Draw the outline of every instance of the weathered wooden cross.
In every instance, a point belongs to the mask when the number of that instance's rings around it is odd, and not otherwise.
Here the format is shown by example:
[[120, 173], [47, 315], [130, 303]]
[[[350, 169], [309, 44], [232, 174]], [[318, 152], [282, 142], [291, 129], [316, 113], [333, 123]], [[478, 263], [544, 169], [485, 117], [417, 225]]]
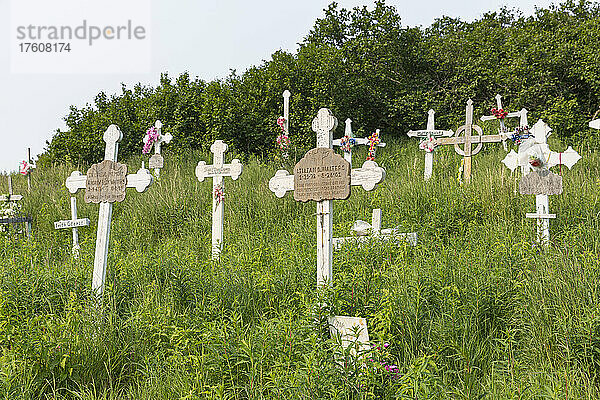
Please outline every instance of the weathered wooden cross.
[[156, 120], [154, 127], [158, 130], [158, 140], [153, 143], [155, 153], [149, 160], [149, 169], [154, 169], [154, 174], [158, 180], [160, 176], [160, 171], [164, 166], [164, 159], [161, 154], [161, 144], [169, 144], [173, 138], [172, 134], [168, 133], [164, 134], [162, 132], [162, 127], [163, 125], [160, 120]]
[[[435, 145], [454, 145], [455, 151], [464, 157], [464, 168], [463, 173], [465, 183], [470, 182], [471, 170], [471, 157], [477, 154], [482, 148], [484, 143], [497, 143], [504, 140], [504, 136], [499, 134], [493, 135], [483, 135], [483, 129], [473, 123], [473, 101], [468, 99], [466, 109], [466, 122], [464, 126], [459, 127], [454, 137], [442, 138], [435, 139]], [[476, 136], [472, 135], [473, 131], [478, 132]], [[463, 149], [460, 148], [460, 144], [464, 145]], [[477, 145], [473, 150], [472, 145]]]
[[350, 194], [350, 186], [361, 186], [368, 191], [375, 189], [378, 183], [382, 182], [385, 177], [385, 170], [377, 165], [374, 161], [365, 161], [360, 169], [352, 169], [350, 163], [335, 153], [332, 148], [332, 138], [333, 132], [337, 125], [337, 120], [329, 109], [321, 108], [312, 123], [312, 129], [317, 133], [317, 148], [311, 150], [294, 166], [294, 175], [290, 175], [287, 170], [280, 170], [269, 180], [269, 188], [278, 197], [283, 197], [287, 191], [294, 191], [294, 200], [299, 201], [317, 201], [317, 287], [322, 286], [326, 283], [331, 284], [332, 278], [332, 241], [333, 199], [347, 199]]
[[202, 182], [208, 177], [213, 177], [212, 206], [213, 213], [212, 224], [212, 259], [219, 259], [223, 246], [224, 202], [224, 177], [228, 176], [235, 180], [242, 174], [243, 167], [238, 159], [233, 159], [231, 164], [224, 164], [224, 154], [228, 149], [227, 144], [220, 140], [216, 140], [211, 146], [211, 151], [214, 155], [213, 158], [213, 165], [206, 165], [206, 162], [200, 161], [196, 168], [195, 173], [199, 181]]
[[123, 134], [116, 125], [110, 125], [104, 134], [102, 139], [106, 142], [104, 161], [93, 165], [89, 169], [87, 175], [83, 175], [78, 171], [74, 171], [67, 179], [65, 184], [70, 193], [74, 194], [81, 189], [85, 189], [84, 202], [100, 204], [99, 213], [92, 285], [92, 290], [98, 297], [102, 296], [105, 284], [105, 280], [113, 203], [125, 200], [126, 188], [134, 188], [140, 193], [145, 191], [153, 182], [152, 174], [147, 169], [139, 169], [136, 174], [127, 174], [127, 165], [118, 163], [118, 143], [122, 140]]
[[[499, 120], [499, 131], [498, 129], [499, 134], [504, 134], [508, 132], [508, 130], [504, 122], [505, 118], [512, 118], [521, 117], [521, 111], [518, 112], [505, 112], [502, 103], [502, 97], [499, 93], [495, 96], [497, 107], [497, 112], [499, 113], [504, 111], [505, 115], [494, 115], [484, 116], [480, 117], [481, 121]], [[502, 141], [504, 149], [507, 150], [506, 140]]]
[[12, 179], [10, 175], [9, 174], [7, 178], [8, 180], [8, 195], [0, 195], [0, 201], [19, 201], [24, 197], [21, 195], [13, 195]]
[[352, 229], [356, 234], [356, 236], [341, 238], [333, 238], [333, 246], [336, 251], [347, 244], [359, 245], [374, 240], [387, 241], [394, 240], [399, 246], [402, 240], [408, 242], [411, 246], [416, 246], [417, 242], [417, 233], [400, 233], [398, 228], [393, 228], [381, 229], [381, 221], [382, 213], [381, 209], [373, 209], [372, 216], [372, 220], [371, 224], [361, 220], [357, 220], [354, 224]]
[[[570, 145], [565, 152], [561, 153], [551, 151], [547, 143], [547, 137], [551, 135], [552, 130], [541, 118], [530, 130], [532, 137], [524, 140], [519, 147], [518, 153], [512, 151], [501, 161], [513, 172], [519, 165], [522, 169], [523, 177], [520, 183], [520, 194], [536, 194], [536, 213], [527, 213], [525, 217], [537, 219], [538, 235], [538, 241], [547, 246], [549, 242], [549, 220], [555, 218], [556, 214], [549, 214], [549, 194], [558, 194], [562, 192], [562, 178], [547, 170], [555, 165], [565, 165], [570, 169], [582, 158]], [[542, 171], [535, 171], [536, 176], [529, 176], [532, 169], [531, 160], [539, 160], [539, 164], [533, 167]]]
[[[349, 117], [345, 122], [345, 134], [342, 138], [333, 140], [332, 142], [333, 146], [338, 146], [342, 148], [345, 160], [349, 162], [352, 167], [352, 148], [357, 145], [363, 145], [370, 146], [371, 143], [368, 138], [355, 138], [351, 126], [352, 121]], [[386, 143], [380, 142], [375, 145], [378, 147], [385, 147]], [[375, 132], [379, 133], [379, 129]]]
[[[26, 234], [29, 239], [32, 231], [32, 218], [29, 216], [22, 216], [18, 214], [7, 218], [0, 218], [0, 224], [4, 224], [8, 225], [8, 229], [10, 229], [10, 226], [19, 224], [24, 223], [26, 224]], [[11, 203], [14, 205], [24, 197], [21, 195], [13, 195], [12, 179], [10, 175], [8, 175], [8, 195], [0, 195], [0, 201], [3, 202]]]
[[443, 137], [450, 137], [455, 133], [451, 130], [435, 130], [435, 111], [431, 109], [428, 112], [427, 130], [411, 130], [406, 134], [410, 137], [417, 137], [421, 139], [419, 147], [425, 151], [425, 160], [424, 179], [428, 180], [432, 177], [433, 155], [435, 147], [433, 141], [438, 138]]
[[91, 221], [87, 218], [78, 219], [77, 214], [77, 208], [76, 197], [72, 196], [71, 199], [71, 220], [63, 220], [55, 222], [54, 225], [55, 229], [63, 229], [72, 228], [72, 234], [73, 242], [72, 253], [74, 258], [77, 259], [79, 255], [80, 248], [79, 243], [78, 227], [89, 226]]

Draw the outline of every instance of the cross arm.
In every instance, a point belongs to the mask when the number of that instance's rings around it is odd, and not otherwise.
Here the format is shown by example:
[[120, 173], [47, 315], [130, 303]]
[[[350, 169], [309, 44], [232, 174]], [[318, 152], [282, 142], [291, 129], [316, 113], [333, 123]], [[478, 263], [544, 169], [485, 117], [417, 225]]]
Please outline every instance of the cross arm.
[[[517, 111], [519, 112], [511, 112], [507, 114], [505, 118], [510, 118], [521, 117], [521, 111]], [[484, 116], [480, 117], [480, 120], [483, 121], [495, 120], [497, 119], [496, 116], [490, 115], [492, 116]]]
[[237, 180], [241, 174], [243, 170], [243, 166], [238, 159], [234, 159], [230, 164], [224, 164], [220, 167], [213, 165], [206, 165], [206, 161], [200, 161], [197, 166], [195, 172], [197, 177], [200, 182], [203, 182], [207, 177], [224, 176], [230, 176], [233, 180]]
[[382, 182], [385, 178], [386, 174], [383, 168], [378, 166], [376, 162], [372, 161], [365, 161], [361, 168], [353, 169], [351, 171], [351, 186], [362, 186], [364, 190], [370, 191], [376, 188], [378, 184]]
[[566, 151], [561, 153], [555, 152], [551, 152], [549, 156], [547, 161], [548, 167], [550, 167], [561, 164], [567, 166], [570, 170], [582, 157], [570, 146], [569, 146]]
[[280, 198], [284, 196], [287, 191], [294, 191], [294, 175], [290, 175], [288, 171], [284, 170], [278, 170], [274, 176], [269, 180], [269, 189], [274, 192], [276, 196]]
[[77, 191], [81, 189], [85, 189], [87, 180], [87, 176], [82, 174], [78, 171], [73, 171], [70, 176], [66, 180], [65, 185], [71, 194], [77, 193]]
[[146, 169], [142, 169], [144, 168], [138, 170], [136, 174], [127, 174], [127, 187], [131, 188], [135, 188], [137, 191], [141, 193], [147, 190], [147, 189], [153, 182], [153, 177], [151, 173]]

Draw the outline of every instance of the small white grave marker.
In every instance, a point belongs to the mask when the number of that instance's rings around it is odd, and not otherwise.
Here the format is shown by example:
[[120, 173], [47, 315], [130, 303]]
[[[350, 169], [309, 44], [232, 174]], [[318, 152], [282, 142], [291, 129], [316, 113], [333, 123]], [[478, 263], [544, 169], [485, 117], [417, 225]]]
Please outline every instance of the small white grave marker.
[[[344, 159], [350, 163], [350, 166], [352, 166], [352, 150], [354, 146], [360, 145], [364, 145], [371, 146], [371, 141], [368, 137], [366, 138], [355, 138], [351, 126], [352, 121], [349, 117], [345, 122], [345, 134], [342, 138], [333, 140], [332, 142], [333, 146], [341, 147], [343, 151], [344, 155]], [[385, 147], [387, 144], [380, 141], [376, 143], [375, 142], [374, 146], [379, 147]], [[377, 138], [379, 135], [379, 130], [376, 131]]]
[[370, 224], [361, 220], [357, 220], [354, 224], [352, 229], [356, 234], [357, 236], [333, 239], [333, 246], [335, 250], [337, 250], [348, 244], [357, 245], [371, 241], [376, 240], [384, 241], [393, 240], [399, 245], [404, 241], [415, 247], [417, 243], [417, 233], [400, 233], [397, 228], [393, 228], [381, 229], [381, 219], [382, 213], [381, 209], [374, 209], [372, 213], [372, 223]]
[[162, 144], [169, 144], [174, 137], [169, 133], [163, 134], [162, 131], [163, 124], [160, 120], [156, 120], [154, 127], [157, 129], [158, 135], [158, 140], [153, 143], [154, 150], [154, 154], [149, 160], [149, 168], [154, 170], [154, 174], [158, 179], [160, 176], [160, 171], [164, 166], [164, 159], [161, 154], [161, 148]]
[[235, 180], [242, 174], [243, 167], [238, 159], [232, 160], [231, 164], [224, 164], [224, 154], [228, 149], [227, 144], [220, 140], [216, 140], [211, 146], [211, 152], [214, 154], [213, 159], [213, 165], [206, 165], [206, 162], [200, 161], [197, 166], [195, 172], [199, 181], [202, 182], [208, 177], [213, 177], [212, 208], [213, 212], [212, 225], [212, 259], [218, 259], [223, 247], [224, 200], [224, 189], [223, 178], [228, 176]]
[[[332, 338], [337, 338], [342, 346], [343, 349], [350, 347], [350, 354], [353, 356], [359, 356], [359, 358], [369, 351], [371, 350], [369, 336], [366, 319], [364, 318], [345, 316], [330, 316], [328, 319], [330, 334]], [[334, 356], [338, 362], [342, 361], [342, 355], [338, 353]]]
[[[317, 201], [317, 284], [318, 288], [326, 283], [332, 284], [332, 255], [333, 251], [332, 242], [332, 200]], [[337, 125], [337, 120], [329, 109], [321, 108], [312, 123], [312, 128], [317, 134], [317, 149], [332, 149], [332, 139], [333, 131]], [[361, 186], [368, 191], [373, 190], [385, 177], [385, 170], [377, 165], [374, 161], [366, 161], [360, 169], [351, 169], [350, 185], [355, 186]], [[294, 191], [296, 175], [291, 175], [285, 170], [278, 170], [269, 182], [269, 188], [278, 197], [283, 197], [287, 191]], [[314, 171], [318, 173], [326, 174], [330, 171]]]
[[432, 177], [433, 155], [435, 147], [434, 140], [443, 137], [451, 137], [455, 133], [451, 130], [435, 130], [435, 111], [431, 109], [428, 112], [427, 130], [411, 130], [406, 134], [410, 137], [417, 137], [421, 139], [419, 146], [421, 149], [425, 151], [425, 160], [424, 179], [428, 180]]
[[[78, 171], [74, 171], [67, 179], [65, 184], [72, 195], [82, 188], [86, 190], [86, 202], [100, 203], [92, 285], [92, 290], [99, 298], [103, 294], [106, 272], [113, 204], [110, 200], [121, 198], [122, 194], [119, 180], [124, 166], [125, 174], [127, 169], [126, 165], [117, 163], [118, 151], [118, 143], [122, 140], [123, 134], [116, 125], [110, 125], [104, 134], [102, 139], [106, 142], [104, 161], [91, 166], [90, 170], [96, 171], [94, 175], [84, 176]], [[136, 174], [126, 174], [124, 185], [128, 188], [135, 188], [140, 193], [145, 191], [153, 182], [153, 177], [147, 169], [139, 169]], [[94, 193], [89, 193], [92, 189]]]
[[71, 197], [71, 220], [63, 220], [55, 222], [54, 225], [55, 229], [65, 229], [72, 228], [72, 232], [73, 244], [72, 253], [74, 258], [77, 259], [79, 255], [80, 246], [79, 245], [78, 227], [89, 226], [91, 221], [87, 218], [78, 219], [77, 214], [77, 210], [76, 197]]

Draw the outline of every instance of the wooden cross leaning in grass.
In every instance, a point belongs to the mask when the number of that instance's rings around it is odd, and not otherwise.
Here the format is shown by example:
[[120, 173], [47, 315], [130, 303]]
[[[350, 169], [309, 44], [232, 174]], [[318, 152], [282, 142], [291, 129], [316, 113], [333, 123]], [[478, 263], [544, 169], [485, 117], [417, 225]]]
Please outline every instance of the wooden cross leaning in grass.
[[[500, 134], [492, 135], [483, 135], [483, 129], [473, 123], [473, 100], [468, 99], [466, 109], [466, 120], [465, 124], [459, 127], [454, 137], [442, 138], [435, 139], [434, 145], [454, 145], [455, 151], [464, 157], [464, 167], [463, 174], [465, 183], [469, 183], [471, 174], [471, 157], [479, 153], [482, 148], [484, 143], [502, 142], [506, 137]], [[478, 135], [472, 135], [474, 130]], [[462, 143], [463, 148], [459, 147]]]
[[205, 161], [200, 161], [196, 168], [195, 173], [199, 181], [202, 182], [208, 177], [213, 177], [212, 202], [212, 209], [213, 213], [212, 218], [212, 259], [219, 259], [223, 246], [223, 232], [224, 210], [224, 177], [228, 176], [235, 180], [242, 174], [243, 167], [239, 160], [235, 159], [229, 164], [224, 164], [224, 154], [228, 149], [227, 144], [220, 140], [216, 140], [211, 146], [211, 152], [214, 154], [213, 159], [213, 165], [207, 165]]
[[78, 259], [80, 249], [79, 242], [78, 227], [90, 226], [90, 220], [87, 218], [78, 218], [77, 213], [77, 208], [76, 197], [71, 197], [71, 220], [63, 220], [55, 222], [54, 225], [55, 229], [72, 229], [72, 239], [73, 241], [72, 254], [75, 259]]
[[320, 287], [327, 283], [332, 284], [332, 256], [333, 252], [332, 243], [333, 199], [346, 200], [350, 195], [350, 186], [361, 186], [368, 191], [375, 189], [378, 183], [382, 182], [385, 177], [385, 170], [377, 165], [374, 161], [366, 161], [359, 169], [352, 169], [350, 163], [335, 153], [332, 148], [332, 137], [338, 121], [329, 109], [321, 108], [312, 123], [312, 129], [317, 133], [317, 148], [311, 150], [294, 166], [294, 175], [290, 175], [287, 170], [280, 170], [269, 180], [269, 188], [278, 197], [283, 197], [287, 191], [294, 191], [294, 200], [299, 201], [317, 201], [317, 286]]
[[98, 297], [102, 296], [105, 284], [105, 280], [113, 204], [124, 200], [126, 193], [126, 188], [134, 188], [140, 193], [145, 191], [153, 182], [153, 177], [148, 170], [142, 168], [135, 174], [127, 174], [127, 165], [117, 163], [118, 149], [118, 143], [122, 140], [123, 134], [116, 125], [110, 125], [104, 134], [103, 139], [106, 144], [104, 161], [90, 167], [87, 175], [83, 175], [78, 171], [74, 171], [67, 179], [65, 184], [72, 195], [81, 189], [85, 189], [84, 202], [100, 204], [92, 284], [92, 290]]
[[[333, 146], [341, 147], [344, 155], [344, 159], [349, 162], [352, 167], [352, 150], [354, 146], [361, 145], [371, 146], [372, 138], [373, 137], [359, 138], [354, 137], [351, 125], [352, 121], [349, 117], [345, 122], [345, 134], [342, 138], [333, 140], [332, 142]], [[374, 147], [385, 147], [387, 144], [380, 141], [374, 143]], [[375, 137], [379, 138], [380, 129], [377, 129]]]
[[450, 137], [455, 133], [451, 130], [435, 130], [435, 111], [431, 109], [428, 112], [427, 130], [411, 130], [406, 134], [410, 137], [417, 137], [421, 139], [420, 148], [425, 151], [425, 158], [424, 179], [428, 180], [432, 177], [433, 157], [433, 153], [435, 148], [434, 143], [435, 139], [442, 137]]

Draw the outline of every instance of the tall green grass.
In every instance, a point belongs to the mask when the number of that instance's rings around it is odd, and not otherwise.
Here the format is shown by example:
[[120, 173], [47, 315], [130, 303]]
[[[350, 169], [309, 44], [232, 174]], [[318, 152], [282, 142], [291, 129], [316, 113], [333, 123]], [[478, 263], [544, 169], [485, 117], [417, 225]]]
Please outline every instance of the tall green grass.
[[[34, 217], [34, 237], [28, 241], [17, 235], [0, 238], [0, 392], [3, 398], [131, 399], [362, 398], [451, 399], [598, 399], [600, 358], [599, 219], [600, 157], [590, 152], [570, 171], [563, 167], [564, 193], [550, 198], [550, 210], [559, 216], [551, 222], [552, 246], [546, 250], [535, 245], [535, 222], [523, 216], [535, 210], [534, 197], [517, 194], [519, 173], [511, 174], [500, 162], [505, 153], [493, 145], [474, 158], [472, 183], [460, 186], [456, 178], [460, 158], [449, 147], [436, 150], [433, 180], [423, 183], [423, 155], [414, 143], [393, 143], [379, 152], [377, 162], [387, 170], [387, 179], [372, 193], [353, 187], [351, 199], [334, 203], [334, 236], [347, 236], [355, 219], [370, 220], [372, 208], [383, 208], [383, 226], [418, 232], [417, 247], [376, 245], [335, 252], [333, 287], [323, 293], [316, 292], [315, 204], [296, 203], [290, 194], [278, 200], [267, 186], [278, 166], [270, 160], [246, 159], [244, 172], [238, 181], [225, 180], [225, 249], [220, 262], [210, 262], [211, 181], [197, 182], [193, 170], [198, 160], [211, 161], [206, 153], [167, 154], [160, 180], [142, 194], [129, 189], [125, 201], [114, 206], [105, 298], [101, 308], [91, 306], [90, 291], [98, 206], [83, 202], [83, 193], [77, 194], [80, 217], [90, 217], [92, 226], [80, 229], [81, 255], [77, 262], [70, 257], [71, 230], [54, 231], [52, 222], [69, 217], [69, 196], [63, 182], [75, 167], [68, 165], [33, 172], [33, 192], [27, 195], [24, 177], [14, 177], [15, 192], [26, 194], [22, 209]], [[343, 368], [334, 362], [332, 343], [314, 305], [325, 301], [333, 314], [367, 317], [371, 339], [389, 343], [387, 361], [397, 364], [403, 373], [396, 379], [380, 369]], [[142, 159], [128, 160], [129, 170], [137, 170]], [[364, 150], [355, 154], [355, 161], [364, 159]]]

